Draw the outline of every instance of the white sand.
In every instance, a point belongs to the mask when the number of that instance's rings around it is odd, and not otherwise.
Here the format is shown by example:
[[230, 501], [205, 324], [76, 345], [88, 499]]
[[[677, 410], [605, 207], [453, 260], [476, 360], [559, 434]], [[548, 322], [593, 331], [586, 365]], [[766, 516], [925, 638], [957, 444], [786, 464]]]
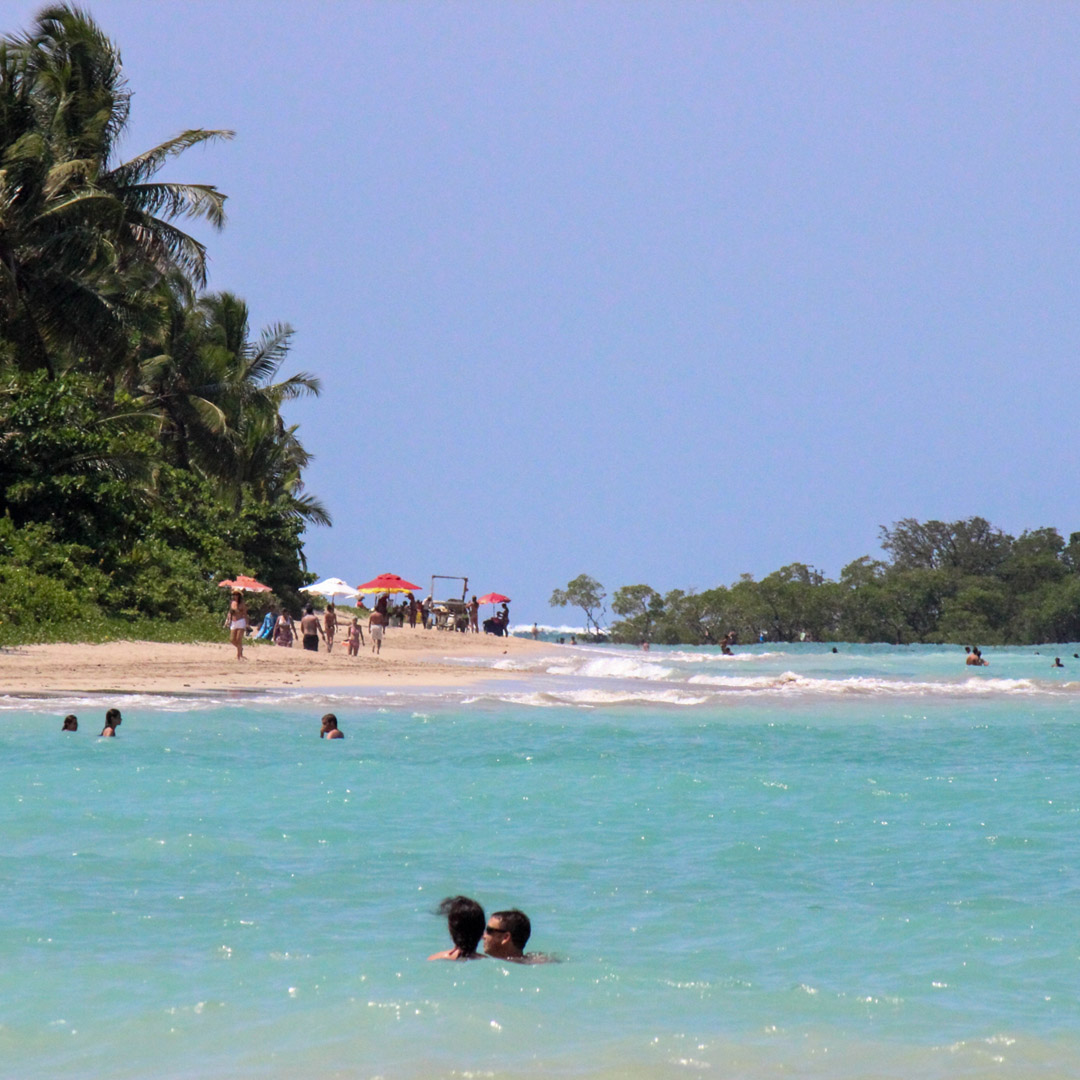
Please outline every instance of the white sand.
[[489, 679], [512, 678], [515, 674], [492, 670], [483, 664], [506, 657], [552, 655], [559, 647], [526, 639], [406, 628], [388, 628], [380, 656], [372, 656], [369, 639], [358, 657], [348, 657], [342, 636], [329, 655], [321, 641], [319, 653], [265, 644], [245, 644], [245, 660], [238, 661], [230, 644], [162, 644], [136, 641], [101, 644], [30, 645], [0, 649], [0, 693], [29, 693], [55, 691], [110, 691], [251, 690], [275, 688], [453, 686]]

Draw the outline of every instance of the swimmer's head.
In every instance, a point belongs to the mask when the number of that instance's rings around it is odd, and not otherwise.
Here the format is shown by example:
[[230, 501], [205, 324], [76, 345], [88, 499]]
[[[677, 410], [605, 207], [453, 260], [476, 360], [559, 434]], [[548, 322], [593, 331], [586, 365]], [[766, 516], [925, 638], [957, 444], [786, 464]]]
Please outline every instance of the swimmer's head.
[[511, 909], [506, 911], [496, 912], [491, 915], [492, 922], [497, 924], [503, 931], [508, 932], [515, 947], [523, 952], [531, 934], [531, 924], [527, 914], [517, 909]]
[[78, 731], [78, 722], [77, 717], [73, 714], [69, 714], [64, 719], [62, 729], [64, 731]]
[[439, 904], [438, 913], [447, 917], [449, 932], [454, 945], [466, 953], [475, 953], [484, 931], [486, 922], [483, 909], [479, 903], [470, 898], [460, 895], [446, 898]]
[[338, 721], [335, 714], [329, 713], [322, 718], [322, 722], [321, 735], [330, 731], [337, 730], [338, 726]]
[[116, 728], [121, 722], [121, 714], [119, 710], [115, 708], [110, 708], [106, 714], [106, 725]]

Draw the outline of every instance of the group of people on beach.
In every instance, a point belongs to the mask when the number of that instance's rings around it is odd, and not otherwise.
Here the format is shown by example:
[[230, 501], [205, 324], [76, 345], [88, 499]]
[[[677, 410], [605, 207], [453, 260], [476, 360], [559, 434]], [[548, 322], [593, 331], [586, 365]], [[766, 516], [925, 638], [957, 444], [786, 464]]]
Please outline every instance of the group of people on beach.
[[[486, 956], [515, 963], [530, 964], [551, 962], [554, 958], [541, 953], [525, 953], [525, 948], [531, 934], [531, 923], [527, 915], [516, 908], [495, 912], [486, 919], [483, 908], [475, 899], [459, 895], [445, 898], [438, 907], [437, 913], [446, 916], [450, 935], [453, 944], [452, 948], [432, 954], [428, 959], [462, 961], [482, 959]], [[483, 955], [477, 950], [482, 939]]]

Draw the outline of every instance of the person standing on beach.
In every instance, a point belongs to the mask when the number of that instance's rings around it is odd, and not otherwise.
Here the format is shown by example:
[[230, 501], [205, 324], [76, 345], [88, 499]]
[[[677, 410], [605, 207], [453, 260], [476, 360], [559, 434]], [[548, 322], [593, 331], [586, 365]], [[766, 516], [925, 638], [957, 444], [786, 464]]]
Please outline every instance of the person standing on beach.
[[336, 611], [333, 602], [330, 601], [324, 614], [324, 636], [327, 646], [327, 653], [332, 652], [332, 648], [336, 631], [337, 623]]
[[469, 618], [469, 628], [471, 632], [479, 633], [479, 624], [478, 620], [479, 604], [476, 596], [474, 594], [467, 606]]
[[77, 717], [73, 714], [68, 714], [63, 721], [62, 731], [78, 731], [78, 722]]
[[319, 637], [324, 635], [323, 629], [318, 618], [314, 613], [313, 606], [308, 604], [301, 622], [301, 631], [303, 648], [308, 651], [318, 651]]
[[276, 622], [273, 633], [273, 640], [276, 645], [283, 647], [293, 647], [294, 629], [291, 617], [287, 611], [283, 609]]
[[429, 960], [472, 960], [484, 958], [476, 949], [485, 931], [485, 920], [483, 908], [473, 899], [460, 895], [444, 899], [439, 905], [438, 913], [447, 917], [448, 927], [454, 945], [452, 949], [430, 955]]
[[372, 643], [372, 650], [373, 654], [378, 655], [381, 651], [381, 644], [383, 639], [385, 627], [383, 620], [386, 616], [381, 616], [377, 610], [371, 613], [369, 621], [369, 632]]
[[360, 646], [364, 641], [361, 625], [358, 617], [354, 617], [347, 631], [347, 655], [352, 656], [357, 656]]
[[117, 728], [119, 727], [122, 721], [120, 710], [112, 708], [107, 711], [105, 721], [105, 725], [99, 737], [115, 737]]
[[414, 595], [410, 592], [408, 595], [408, 615], [409, 625], [411, 629], [415, 629], [417, 620], [417, 616], [419, 608], [419, 604]]
[[236, 649], [236, 660], [243, 660], [243, 643], [248, 623], [248, 611], [242, 592], [237, 590], [232, 593], [227, 622], [227, 626], [230, 632], [230, 641]]

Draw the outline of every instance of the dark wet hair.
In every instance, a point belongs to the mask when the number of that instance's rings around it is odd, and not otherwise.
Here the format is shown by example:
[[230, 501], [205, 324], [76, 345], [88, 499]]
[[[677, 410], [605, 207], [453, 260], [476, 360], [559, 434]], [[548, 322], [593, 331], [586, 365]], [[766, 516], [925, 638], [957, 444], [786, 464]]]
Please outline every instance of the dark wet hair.
[[62, 730], [67, 731], [78, 731], [78, 723], [76, 715], [70, 714], [64, 718], [63, 723]]
[[105, 719], [107, 726], [115, 726], [115, 723], [122, 720], [120, 709], [112, 708], [107, 711]]
[[322, 737], [326, 732], [338, 729], [338, 721], [336, 715], [332, 713], [327, 713], [322, 718], [322, 726], [320, 736]]
[[446, 898], [439, 904], [438, 913], [447, 917], [449, 932], [454, 945], [466, 953], [474, 953], [483, 935], [486, 923], [483, 909], [477, 901], [461, 895]]
[[499, 920], [504, 930], [508, 931], [516, 948], [523, 951], [531, 934], [531, 924], [527, 915], [518, 909], [512, 909], [505, 911], [493, 912], [490, 918]]
[[305, 609], [305, 614], [313, 614], [314, 612], [313, 605], [309, 604]]

